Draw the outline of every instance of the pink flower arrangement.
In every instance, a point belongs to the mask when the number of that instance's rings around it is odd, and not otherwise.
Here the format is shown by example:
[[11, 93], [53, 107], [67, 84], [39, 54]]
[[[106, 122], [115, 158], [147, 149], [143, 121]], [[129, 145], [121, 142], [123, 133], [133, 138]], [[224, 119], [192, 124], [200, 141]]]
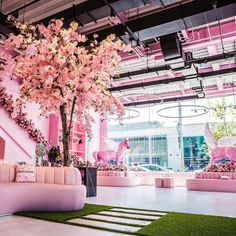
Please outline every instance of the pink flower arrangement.
[[14, 102], [11, 95], [8, 95], [5, 88], [0, 85], [0, 107], [4, 109], [15, 122], [17, 125], [23, 129], [28, 132], [30, 138], [34, 140], [37, 143], [42, 143], [46, 146], [48, 146], [48, 144], [41, 132], [40, 130], [36, 129], [32, 121], [33, 120], [28, 120], [26, 117], [26, 113], [20, 112], [14, 117], [12, 117], [12, 113], [14, 112], [14, 105], [13, 107]]
[[79, 167], [92, 167], [93, 165], [91, 162], [83, 160], [85, 159], [81, 157], [76, 155], [70, 155], [70, 165], [78, 168]]
[[206, 172], [236, 172], [236, 162], [225, 162], [227, 163], [222, 163], [209, 165], [202, 171]]
[[123, 165], [119, 164], [121, 165], [113, 165], [108, 163], [102, 162], [104, 163], [98, 163], [97, 166], [97, 170], [100, 171], [127, 171], [127, 167]]

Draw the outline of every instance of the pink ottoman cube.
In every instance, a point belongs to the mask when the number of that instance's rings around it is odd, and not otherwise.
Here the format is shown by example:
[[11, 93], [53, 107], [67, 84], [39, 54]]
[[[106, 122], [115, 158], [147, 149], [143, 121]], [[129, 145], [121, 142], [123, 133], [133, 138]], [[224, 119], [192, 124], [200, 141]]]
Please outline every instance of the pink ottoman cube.
[[163, 187], [163, 183], [162, 178], [155, 178], [155, 184], [156, 188], [162, 188]]
[[163, 186], [165, 188], [173, 188], [174, 186], [174, 182], [173, 178], [162, 178]]

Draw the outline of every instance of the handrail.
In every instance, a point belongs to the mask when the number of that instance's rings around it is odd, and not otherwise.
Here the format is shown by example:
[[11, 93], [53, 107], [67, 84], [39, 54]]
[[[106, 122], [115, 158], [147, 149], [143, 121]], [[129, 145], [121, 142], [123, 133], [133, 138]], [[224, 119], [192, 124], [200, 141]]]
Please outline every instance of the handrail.
[[3, 133], [4, 131], [6, 135], [18, 146], [26, 155], [28, 157], [31, 159], [32, 159], [32, 156], [20, 145], [8, 131], [1, 126], [3, 125], [0, 125], [0, 127], [3, 131]]

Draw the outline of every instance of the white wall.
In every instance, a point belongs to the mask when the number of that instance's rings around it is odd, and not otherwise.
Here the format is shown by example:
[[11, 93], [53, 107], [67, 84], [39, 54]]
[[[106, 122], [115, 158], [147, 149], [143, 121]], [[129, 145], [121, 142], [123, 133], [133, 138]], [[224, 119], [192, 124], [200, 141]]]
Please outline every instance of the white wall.
[[[6, 142], [5, 153], [5, 161], [13, 163], [20, 161], [25, 161], [29, 162], [32, 160], [18, 147], [21, 146], [31, 157], [35, 158], [34, 148], [35, 150], [35, 142], [29, 138], [28, 132], [21, 128], [9, 117], [7, 111], [6, 113], [4, 109], [0, 109], [0, 125], [13, 137], [17, 144], [0, 128], [0, 135], [4, 138]], [[48, 136], [49, 124], [48, 119], [43, 117], [39, 119], [39, 109], [38, 105], [34, 104], [29, 104], [26, 108], [27, 115], [27, 119], [32, 119], [33, 122], [36, 128], [40, 130], [43, 134], [46, 140], [48, 140]], [[5, 79], [4, 84], [7, 89], [8, 94], [13, 96], [14, 99], [19, 96], [19, 86], [16, 81], [6, 80]]]

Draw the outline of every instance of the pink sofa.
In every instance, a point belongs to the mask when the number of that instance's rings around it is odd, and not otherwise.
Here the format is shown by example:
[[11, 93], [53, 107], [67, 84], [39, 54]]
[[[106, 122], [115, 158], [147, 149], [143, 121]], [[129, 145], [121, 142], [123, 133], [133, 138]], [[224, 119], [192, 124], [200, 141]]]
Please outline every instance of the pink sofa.
[[221, 172], [201, 172], [195, 174], [195, 178], [193, 179], [187, 179], [186, 182], [186, 186], [188, 190], [207, 191], [228, 192], [236, 192], [236, 172], [231, 173]]
[[23, 211], [71, 211], [83, 208], [86, 196], [86, 187], [81, 184], [81, 176], [78, 169], [70, 167], [36, 167], [36, 183], [15, 183], [15, 165], [2, 164], [0, 167], [0, 215], [13, 213]]

